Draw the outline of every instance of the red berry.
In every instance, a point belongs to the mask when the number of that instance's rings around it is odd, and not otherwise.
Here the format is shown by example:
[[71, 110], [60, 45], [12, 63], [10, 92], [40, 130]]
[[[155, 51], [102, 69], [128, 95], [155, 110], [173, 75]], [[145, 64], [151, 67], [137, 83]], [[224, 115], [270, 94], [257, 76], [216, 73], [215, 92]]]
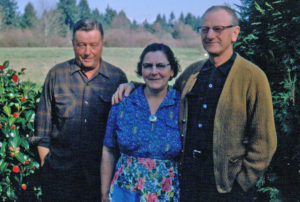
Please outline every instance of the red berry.
[[13, 117], [18, 117], [19, 115], [18, 111], [17, 113], [16, 111], [13, 115]]
[[15, 83], [16, 82], [18, 81], [18, 77], [15, 73], [12, 77], [12, 79]]
[[25, 163], [25, 165], [29, 164], [29, 160], [26, 160]]
[[11, 128], [14, 129], [17, 127], [14, 125], [12, 125]]
[[24, 96], [21, 100], [21, 102], [25, 101], [26, 99]]
[[14, 155], [14, 153], [10, 153], [10, 156], [13, 157]]
[[4, 69], [4, 65], [0, 65], [0, 70], [3, 70]]
[[8, 148], [10, 149], [8, 150], [13, 151], [13, 148], [11, 147]]
[[13, 172], [15, 173], [19, 173], [20, 172], [20, 168], [18, 166], [14, 166], [12, 169]]
[[27, 189], [27, 185], [26, 184], [22, 184], [21, 187], [24, 191], [25, 190]]

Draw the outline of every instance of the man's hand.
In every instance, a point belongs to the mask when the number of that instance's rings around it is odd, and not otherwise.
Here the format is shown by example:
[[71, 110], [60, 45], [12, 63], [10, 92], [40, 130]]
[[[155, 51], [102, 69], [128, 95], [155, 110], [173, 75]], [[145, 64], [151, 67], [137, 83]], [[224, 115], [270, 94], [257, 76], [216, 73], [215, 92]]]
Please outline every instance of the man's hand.
[[123, 100], [122, 96], [124, 92], [124, 96], [127, 97], [128, 97], [132, 91], [135, 87], [134, 84], [129, 82], [130, 83], [126, 83], [120, 84], [116, 92], [113, 94], [112, 99], [112, 105], [118, 104], [120, 101], [124, 101]]
[[45, 158], [48, 153], [50, 152], [49, 148], [44, 147], [40, 146], [38, 146], [38, 151], [40, 158], [41, 163], [41, 167], [43, 167]]

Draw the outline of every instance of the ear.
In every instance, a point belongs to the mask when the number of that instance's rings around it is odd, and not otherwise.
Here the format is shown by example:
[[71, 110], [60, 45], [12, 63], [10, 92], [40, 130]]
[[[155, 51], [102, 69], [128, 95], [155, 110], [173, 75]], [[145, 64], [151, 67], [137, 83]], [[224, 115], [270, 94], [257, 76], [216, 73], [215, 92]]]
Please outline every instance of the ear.
[[235, 26], [233, 30], [232, 39], [232, 41], [233, 43], [237, 41], [240, 30], [240, 27], [239, 26]]
[[104, 46], [106, 42], [106, 40], [104, 39], [102, 39], [102, 46]]

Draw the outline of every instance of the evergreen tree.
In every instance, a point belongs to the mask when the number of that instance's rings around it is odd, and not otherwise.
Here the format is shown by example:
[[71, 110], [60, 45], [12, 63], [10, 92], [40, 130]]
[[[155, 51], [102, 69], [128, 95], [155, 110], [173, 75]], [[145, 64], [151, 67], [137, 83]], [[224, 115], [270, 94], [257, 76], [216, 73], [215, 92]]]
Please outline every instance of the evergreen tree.
[[168, 23], [169, 27], [174, 27], [174, 26], [176, 19], [174, 12], [172, 11], [170, 14], [169, 20]]
[[179, 22], [185, 23], [185, 18], [183, 13], [181, 13], [179, 18]]
[[64, 22], [70, 29], [74, 29], [73, 28], [75, 24], [79, 19], [79, 13], [78, 8], [76, 5], [76, 0], [60, 0], [57, 7], [57, 11], [58, 9], [62, 14], [64, 18]]
[[22, 15], [21, 26], [23, 28], [31, 28], [36, 27], [37, 21], [36, 13], [34, 9], [34, 6], [30, 2], [26, 5], [25, 9], [23, 17]]
[[18, 10], [17, 4], [15, 0], [0, 0], [0, 6], [1, 6], [4, 13], [3, 16], [2, 21], [3, 25], [11, 27], [9, 26], [12, 26], [17, 27], [19, 23], [18, 24], [19, 18], [19, 17], [17, 13], [17, 8]]
[[91, 16], [94, 20], [96, 20], [102, 24], [103, 29], [107, 29], [108, 27], [107, 23], [105, 22], [105, 18], [103, 14], [99, 12], [100, 11], [96, 8], [92, 11]]
[[147, 20], [146, 19], [143, 23], [143, 26], [145, 30], [153, 34], [154, 32], [155, 34], [155, 29], [153, 25], [149, 24]]
[[136, 19], [135, 21], [134, 19], [130, 26], [131, 29], [133, 30], [137, 30], [138, 26]]
[[159, 24], [162, 30], [168, 31], [168, 26], [167, 21], [165, 15], [161, 16], [159, 13], [156, 18], [156, 19], [153, 24]]
[[110, 26], [113, 20], [117, 15], [117, 14], [116, 10], [113, 9], [108, 6], [107, 6], [105, 15], [105, 19], [104, 17], [106, 23]]
[[[299, 189], [300, 185], [300, 93], [299, 89], [300, 85], [300, 37], [299, 33], [300, 27], [300, 1], [290, 0], [278, 0], [256, 1], [242, 0], [244, 6], [240, 8], [241, 20], [240, 25], [242, 29], [239, 41], [236, 45], [238, 52], [262, 68], [269, 78], [273, 95], [273, 101], [277, 133], [278, 141], [278, 147], [269, 170], [265, 175], [258, 183], [259, 193], [267, 193], [270, 200], [275, 201], [298, 201], [300, 197]], [[267, 199], [261, 199], [262, 202]]]
[[189, 12], [186, 16], [184, 20], [184, 24], [190, 25], [191, 26], [193, 30], [197, 30], [197, 22], [196, 17]]
[[88, 4], [87, 0], [80, 0], [79, 5], [78, 3], [79, 17], [82, 18], [87, 17], [91, 17], [91, 11]]

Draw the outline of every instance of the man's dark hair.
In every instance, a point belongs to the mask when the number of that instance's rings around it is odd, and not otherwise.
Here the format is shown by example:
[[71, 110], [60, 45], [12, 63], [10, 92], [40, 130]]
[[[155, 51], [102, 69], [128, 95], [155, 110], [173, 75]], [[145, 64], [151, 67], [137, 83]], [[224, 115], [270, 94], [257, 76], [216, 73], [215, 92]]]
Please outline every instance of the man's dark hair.
[[168, 80], [171, 80], [176, 77], [178, 73], [180, 70], [180, 66], [178, 62], [171, 49], [167, 45], [160, 43], [153, 43], [149, 45], [143, 50], [143, 51], [140, 57], [140, 59], [137, 65], [137, 70], [136, 72], [138, 76], [142, 76], [142, 65], [145, 55], [150, 52], [154, 52], [159, 51], [163, 52], [170, 64], [172, 71], [173, 69], [174, 75]]
[[232, 25], [237, 26], [239, 25], [239, 19], [234, 9], [233, 9], [228, 6], [224, 5], [218, 5], [216, 6], [212, 6], [206, 10], [204, 14], [203, 14], [201, 18], [203, 23], [203, 21], [204, 19], [207, 14], [213, 11], [222, 10], [226, 11], [231, 17], [232, 19]]
[[88, 18], [81, 18], [74, 26], [73, 31], [72, 40], [74, 40], [76, 31], [87, 31], [98, 30], [101, 34], [102, 39], [104, 39], [104, 34], [102, 26], [102, 24], [95, 20]]

